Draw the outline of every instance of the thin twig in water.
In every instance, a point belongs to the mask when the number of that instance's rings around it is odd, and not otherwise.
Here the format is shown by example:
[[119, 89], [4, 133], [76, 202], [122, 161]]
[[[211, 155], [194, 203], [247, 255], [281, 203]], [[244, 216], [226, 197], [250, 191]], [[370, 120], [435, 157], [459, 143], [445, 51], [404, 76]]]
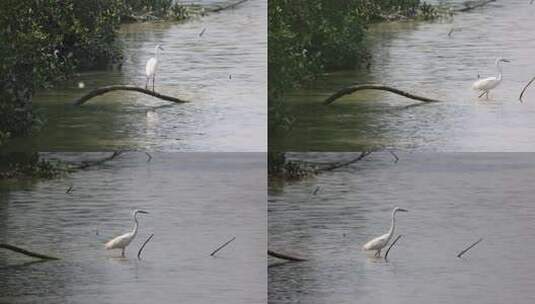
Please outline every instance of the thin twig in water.
[[64, 193], [69, 194], [73, 189], [73, 185], [70, 185], [66, 192]]
[[152, 160], [152, 156], [147, 152], [145, 152], [146, 156], [148, 157], [147, 162], [150, 162]]
[[203, 28], [201, 32], [199, 33], [199, 37], [200, 37], [205, 33], [206, 29], [207, 28]]
[[315, 195], [319, 192], [320, 188], [320, 186], [316, 186], [316, 187], [313, 192], [312, 194]]
[[472, 248], [482, 241], [484, 239], [480, 238], [479, 240], [475, 242], [465, 249], [458, 254], [457, 257], [459, 258]]
[[235, 239], [236, 239], [235, 235], [234, 237], [216, 249], [209, 255], [212, 256], [213, 256], [219, 251], [230, 243]]
[[399, 158], [394, 151], [389, 150], [390, 154], [394, 157], [395, 161], [394, 159], [394, 163], [397, 163], [399, 160]]
[[535, 77], [533, 77], [523, 89], [519, 97], [519, 100], [522, 104], [523, 100], [522, 99], [523, 95], [527, 89], [531, 84], [534, 80], [535, 82]]
[[385, 261], [389, 261], [387, 259], [387, 257], [391, 249], [402, 236], [403, 235], [398, 235], [397, 237], [392, 243], [389, 247], [385, 254], [384, 259]]
[[141, 247], [140, 248], [138, 252], [137, 257], [139, 259], [141, 259], [141, 255], [142, 251], [147, 243], [151, 240], [154, 234], [151, 234], [145, 241]]

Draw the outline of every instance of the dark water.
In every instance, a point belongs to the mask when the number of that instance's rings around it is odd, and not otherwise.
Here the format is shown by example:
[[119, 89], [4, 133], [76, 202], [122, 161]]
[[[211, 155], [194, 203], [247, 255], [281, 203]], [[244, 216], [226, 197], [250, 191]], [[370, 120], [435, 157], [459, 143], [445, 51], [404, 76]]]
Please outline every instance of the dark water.
[[[350, 167], [291, 184], [272, 183], [269, 187], [268, 219], [269, 223], [269, 248], [310, 258], [308, 262], [288, 264], [269, 268], [269, 303], [531, 303], [535, 301], [534, 276], [535, 207], [533, 203], [535, 175], [535, 154], [507, 153], [399, 153], [399, 162], [395, 163], [389, 153], [377, 153]], [[403, 236], [389, 254], [389, 262], [371, 257], [361, 250], [361, 246], [372, 238], [388, 232], [391, 211], [394, 206], [406, 207], [410, 212], [397, 214], [397, 233]], [[355, 155], [317, 154], [293, 154], [295, 158], [320, 162], [350, 159]], [[455, 257], [458, 253], [480, 237], [484, 240], [464, 255], [462, 259]], [[311, 194], [319, 185], [320, 189], [316, 195]]]
[[[40, 92], [35, 99], [35, 107], [47, 120], [44, 129], [30, 137], [11, 141], [9, 148], [13, 150], [33, 149], [39, 151], [100, 151], [122, 149], [173, 151], [266, 151], [266, 119], [267, 39], [266, 0], [250, 0], [235, 8], [182, 23], [163, 22], [124, 25], [119, 36], [124, 48], [126, 59], [121, 71], [104, 71], [84, 73], [53, 89]], [[140, 93], [119, 91], [110, 93], [91, 100], [80, 109], [69, 105], [72, 101], [92, 89], [102, 86], [116, 84], [136, 84], [143, 87], [145, 82], [144, 70], [146, 61], [153, 55], [155, 46], [160, 43], [164, 47], [156, 80], [156, 88], [158, 92], [191, 101], [187, 104], [176, 105]], [[203, 5], [210, 6], [223, 1], [201, 1]], [[84, 89], [77, 88], [80, 82], [86, 84]], [[198, 36], [204, 28], [203, 36]]]
[[[443, 151], [533, 151], [535, 147], [535, 89], [528, 90], [523, 104], [519, 103], [518, 97], [523, 86], [535, 75], [534, 38], [535, 18], [535, 6], [524, 0], [495, 1], [482, 8], [456, 15], [452, 18], [433, 22], [404, 22], [378, 25], [371, 28], [369, 46], [373, 59], [369, 70], [347, 71], [327, 75], [312, 88], [293, 92], [289, 98], [289, 103], [296, 122], [287, 137], [270, 138], [270, 148], [281, 151], [355, 151], [376, 147], [391, 147], [410, 150]], [[328, 95], [355, 82], [362, 83], [383, 83], [421, 95], [446, 101], [442, 103], [401, 110], [396, 108], [415, 102], [400, 96], [380, 91], [362, 91], [346, 97], [327, 107], [320, 104]], [[504, 79], [498, 88], [492, 91], [490, 101], [480, 100], [470, 86], [477, 78], [478, 73], [483, 77], [493, 76], [497, 74], [494, 64], [495, 59], [500, 56], [511, 59], [512, 63], [503, 65]], [[462, 1], [440, 1], [444, 3], [453, 3]], [[456, 29], [449, 37], [450, 29]]]
[[[73, 173], [61, 178], [36, 182], [0, 182], [0, 243], [8, 243], [51, 255], [60, 256], [63, 260], [29, 264], [33, 259], [0, 248], [0, 303], [144, 303], [266, 303], [266, 209], [265, 156], [257, 153], [152, 153], [153, 158], [148, 164], [144, 153], [128, 153], [99, 167]], [[127, 249], [125, 258], [120, 258], [120, 251], [106, 251], [102, 243], [133, 228], [131, 211], [137, 208], [147, 210], [151, 214], [140, 216], [140, 230], [137, 237]], [[104, 156], [108, 154], [59, 155], [64, 159], [69, 158], [77, 160]], [[154, 236], [143, 251], [142, 260], [136, 258], [139, 247], [152, 232]], [[235, 235], [235, 240], [213, 257], [208, 256], [212, 251]], [[74, 188], [70, 194], [65, 193], [71, 184]]]

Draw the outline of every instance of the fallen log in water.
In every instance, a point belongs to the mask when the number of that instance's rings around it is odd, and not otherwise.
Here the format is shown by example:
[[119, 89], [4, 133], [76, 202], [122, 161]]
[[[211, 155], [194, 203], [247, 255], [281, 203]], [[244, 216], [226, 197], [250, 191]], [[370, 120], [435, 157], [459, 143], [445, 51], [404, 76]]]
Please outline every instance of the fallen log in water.
[[281, 259], [294, 262], [300, 262], [307, 261], [307, 259], [297, 257], [275, 252], [271, 250], [268, 250], [267, 252], [269, 256], [270, 256]]
[[45, 255], [38, 253], [33, 252], [19, 247], [7, 244], [0, 244], [0, 248], [3, 248], [9, 250], [29, 256], [45, 260], [59, 260], [60, 258]]
[[332, 103], [343, 96], [351, 94], [357, 91], [364, 90], [377, 90], [388, 91], [408, 98], [420, 101], [427, 103], [442, 102], [439, 100], [425, 97], [412, 94], [402, 90], [388, 86], [380, 84], [363, 84], [359, 85], [353, 85], [342, 89], [328, 97], [324, 102], [325, 105], [328, 105]]
[[165, 95], [158, 93], [152, 91], [147, 89], [135, 86], [129, 85], [112, 85], [110, 86], [106, 86], [94, 89], [88, 93], [77, 99], [72, 104], [79, 106], [86, 102], [90, 99], [95, 97], [112, 91], [116, 91], [120, 90], [125, 91], [134, 91], [149, 95], [160, 99], [177, 103], [184, 103], [188, 101], [183, 100], [170, 96]]

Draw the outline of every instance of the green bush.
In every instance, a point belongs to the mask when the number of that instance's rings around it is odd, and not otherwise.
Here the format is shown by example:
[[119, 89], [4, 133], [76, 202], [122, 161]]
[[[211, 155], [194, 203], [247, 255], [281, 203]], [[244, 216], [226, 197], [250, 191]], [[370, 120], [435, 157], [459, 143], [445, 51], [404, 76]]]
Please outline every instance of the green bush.
[[63, 1], [51, 0], [5, 0], [0, 2], [0, 141], [11, 135], [26, 134], [29, 130], [34, 118], [31, 109], [31, 98], [36, 89], [49, 86], [59, 80], [67, 79], [75, 70], [102, 67], [120, 56], [120, 51], [115, 45], [116, 31], [120, 23], [120, 17], [124, 9], [123, 0], [67, 0]]

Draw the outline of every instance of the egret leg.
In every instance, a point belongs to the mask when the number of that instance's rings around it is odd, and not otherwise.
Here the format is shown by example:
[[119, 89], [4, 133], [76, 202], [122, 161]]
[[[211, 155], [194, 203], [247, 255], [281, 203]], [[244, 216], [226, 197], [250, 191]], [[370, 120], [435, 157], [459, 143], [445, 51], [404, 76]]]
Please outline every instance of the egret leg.
[[375, 256], [378, 257], [380, 256], [380, 253], [381, 249], [380, 249], [376, 251]]
[[489, 98], [489, 91], [486, 91], [486, 100], [490, 99]]
[[484, 96], [487, 92], [485, 89], [482, 94], [480, 94], [478, 98], [480, 98]]
[[153, 93], [155, 90], [155, 73], [153, 76]]
[[125, 257], [125, 248], [122, 248], [122, 251], [121, 256], [124, 257]]
[[150, 79], [149, 77], [146, 77], [145, 89], [149, 88], [148, 87], [148, 86]]

